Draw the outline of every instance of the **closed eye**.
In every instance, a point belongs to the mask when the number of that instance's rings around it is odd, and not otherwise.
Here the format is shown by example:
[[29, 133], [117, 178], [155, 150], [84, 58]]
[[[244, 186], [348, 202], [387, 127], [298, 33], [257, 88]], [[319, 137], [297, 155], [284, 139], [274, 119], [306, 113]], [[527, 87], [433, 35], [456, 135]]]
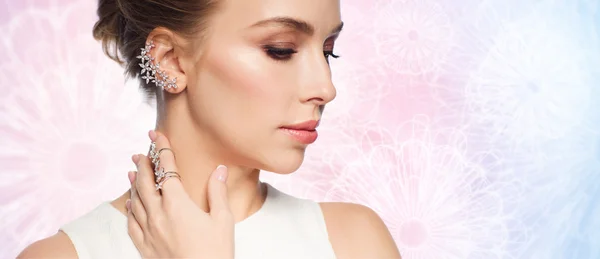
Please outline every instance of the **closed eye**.
[[340, 56], [334, 54], [333, 51], [324, 51], [324, 55], [328, 63], [329, 63], [329, 57], [331, 57], [336, 58], [336, 59], [340, 57]]
[[267, 55], [272, 58], [279, 61], [286, 61], [290, 59], [291, 59], [292, 55], [296, 53], [297, 53], [297, 51], [293, 49], [289, 48], [279, 48], [271, 46], [265, 46], [264, 48]]

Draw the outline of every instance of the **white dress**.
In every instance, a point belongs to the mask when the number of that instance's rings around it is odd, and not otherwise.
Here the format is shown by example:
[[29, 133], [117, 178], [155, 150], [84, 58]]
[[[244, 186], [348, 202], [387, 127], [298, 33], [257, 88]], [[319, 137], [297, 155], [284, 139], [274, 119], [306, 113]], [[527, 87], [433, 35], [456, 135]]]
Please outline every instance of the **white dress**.
[[[267, 183], [263, 183], [267, 188], [267, 197], [262, 207], [255, 213], [235, 225], [235, 259], [242, 259], [246, 258], [257, 259], [308, 258], [336, 258], [329, 240], [322, 211], [318, 203], [310, 200], [297, 198], [282, 192]], [[108, 202], [104, 202], [90, 212], [65, 225], [60, 228], [71, 240], [80, 259], [104, 258], [141, 258], [140, 254], [127, 233], [127, 217]]]

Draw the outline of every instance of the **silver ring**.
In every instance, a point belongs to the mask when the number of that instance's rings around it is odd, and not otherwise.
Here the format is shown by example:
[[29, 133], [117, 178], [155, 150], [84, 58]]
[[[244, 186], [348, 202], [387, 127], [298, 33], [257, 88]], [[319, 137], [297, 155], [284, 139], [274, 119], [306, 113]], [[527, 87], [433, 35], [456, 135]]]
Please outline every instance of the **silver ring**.
[[164, 151], [166, 150], [171, 152], [172, 153], [174, 158], [175, 158], [175, 154], [173, 150], [169, 148], [162, 148], [158, 151], [157, 156], [158, 157], [160, 157], [160, 154]]
[[172, 171], [171, 171], [164, 173], [164, 176], [155, 184], [156, 190], [157, 191], [162, 190], [162, 187], [167, 180], [173, 177], [177, 177], [177, 178], [181, 179], [180, 175], [176, 172]]
[[155, 142], [151, 142], [150, 149], [150, 157], [152, 158], [156, 157], [156, 144]]
[[165, 172], [164, 168], [162, 166], [160, 169], [155, 172], [155, 182], [158, 183], [164, 178], [168, 176], [169, 175], [173, 175], [173, 174], [178, 176], [179, 178], [180, 176], [177, 172], [173, 171], [169, 171]]
[[158, 183], [161, 178], [165, 176], [164, 168], [161, 167], [159, 170], [155, 170], [154, 174], [155, 176], [155, 182]]
[[156, 150], [156, 143], [154, 142], [151, 143], [150, 152], [150, 157], [152, 162], [155, 166], [154, 172], [155, 171], [157, 171], [159, 167], [160, 161], [160, 156], [163, 151], [171, 151], [172, 154], [175, 160], [175, 154], [173, 150], [169, 148], [161, 148], [157, 153]]
[[156, 144], [155, 142], [151, 142], [150, 150], [149, 153], [152, 163], [155, 164], [155, 171], [157, 170], [157, 166], [159, 162], [159, 153], [156, 152]]

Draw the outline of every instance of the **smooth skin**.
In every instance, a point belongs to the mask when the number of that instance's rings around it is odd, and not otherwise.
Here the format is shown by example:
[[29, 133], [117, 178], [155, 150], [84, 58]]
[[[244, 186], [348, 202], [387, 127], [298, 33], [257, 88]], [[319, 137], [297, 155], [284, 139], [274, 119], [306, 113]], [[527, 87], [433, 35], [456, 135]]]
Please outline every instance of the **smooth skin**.
[[[134, 243], [144, 258], [233, 258], [234, 244], [234, 222], [228, 201], [227, 168], [221, 167], [213, 171], [208, 182], [207, 194], [209, 198], [210, 212], [205, 212], [198, 207], [187, 194], [181, 181], [177, 178], [170, 178], [163, 186], [162, 196], [154, 188], [153, 165], [146, 155], [137, 154], [131, 157], [138, 171], [129, 172], [128, 176], [132, 185], [130, 191], [111, 203], [128, 218], [128, 232]], [[347, 203], [320, 203], [324, 216], [330, 240], [337, 258], [401, 258], [398, 250], [386, 226], [376, 213], [365, 206]], [[54, 236], [35, 242], [21, 253], [17, 258], [77, 258], [76, 252], [69, 238], [60, 231]], [[160, 158], [160, 164], [167, 171], [177, 171], [174, 155], [170, 152], [162, 152]], [[150, 138], [157, 143], [157, 150], [170, 147], [168, 139], [158, 132], [150, 131]]]
[[[149, 200], [148, 207], [142, 206], [154, 185], [144, 176], [151, 165], [147, 158], [139, 157], [137, 175], [130, 190], [111, 203], [116, 208], [128, 216], [126, 200], [132, 200], [133, 215], [142, 230], [136, 232], [129, 228], [132, 239], [150, 235], [158, 241], [165, 237], [204, 240], [202, 236], [189, 237], [192, 233], [177, 230], [193, 227], [206, 228], [209, 232], [230, 227], [231, 221], [226, 224], [217, 222], [212, 212], [211, 197], [221, 197], [211, 191], [212, 177], [218, 165], [227, 166], [227, 183], [223, 186], [232, 222], [239, 222], [259, 210], [265, 199], [265, 194], [258, 184], [260, 169], [283, 174], [293, 173], [303, 162], [306, 145], [293, 140], [279, 127], [322, 118], [324, 106], [335, 98], [336, 92], [332, 82], [329, 64], [341, 26], [339, 0], [223, 0], [223, 6], [210, 18], [209, 33], [204, 40], [186, 38], [165, 28], [156, 28], [147, 38], [156, 44], [151, 53], [160, 63], [161, 68], [172, 78], [177, 77], [178, 88], [159, 92], [157, 97], [158, 113], [156, 133], [164, 148], [170, 146], [176, 155], [176, 167], [183, 180], [171, 179], [166, 183], [170, 194], [190, 197], [183, 203], [169, 203], [165, 196], [160, 202]], [[398, 250], [388, 230], [378, 215], [366, 206], [344, 203], [321, 203], [331, 244], [338, 258], [400, 258]], [[53, 236], [34, 243], [24, 250], [18, 258], [77, 257], [69, 238], [64, 233], [59, 232]], [[180, 225], [167, 227], [174, 232], [154, 231], [144, 225], [152, 221], [142, 215], [153, 215], [156, 208], [163, 213], [161, 217], [189, 217], [182, 214], [173, 215], [172, 211], [185, 211], [191, 215], [203, 215], [204, 220], [196, 222], [186, 221]], [[144, 253], [164, 255], [169, 254], [196, 256], [193, 246], [168, 244], [160, 248], [154, 242], [138, 243], [137, 247]], [[217, 252], [227, 258], [230, 254]], [[228, 247], [227, 240], [221, 245]]]
[[[170, 178], [165, 182], [160, 194], [154, 187], [154, 167], [147, 156], [141, 155], [133, 155], [132, 160], [136, 165], [138, 171], [128, 174], [131, 183], [130, 200], [126, 201], [128, 224], [128, 232], [133, 242], [140, 252], [143, 258], [234, 258], [234, 222], [227, 199], [227, 188], [225, 182], [227, 178], [227, 171], [226, 167], [221, 166], [212, 173], [208, 181], [208, 200], [210, 209], [208, 213], [201, 210], [187, 194], [184, 189], [181, 181], [177, 178]], [[164, 168], [166, 172], [178, 172], [173, 152], [161, 152], [159, 166]], [[170, 148], [167, 138], [151, 130], [149, 136], [156, 144], [157, 151], [163, 148]]]

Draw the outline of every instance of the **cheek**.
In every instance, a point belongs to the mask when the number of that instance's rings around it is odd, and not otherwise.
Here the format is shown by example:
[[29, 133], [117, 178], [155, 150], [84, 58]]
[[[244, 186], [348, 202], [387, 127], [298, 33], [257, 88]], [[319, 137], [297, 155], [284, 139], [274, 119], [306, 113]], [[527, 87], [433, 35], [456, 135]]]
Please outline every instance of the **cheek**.
[[221, 53], [213, 53], [208, 58], [205, 66], [204, 77], [202, 89], [209, 95], [202, 97], [210, 99], [206, 101], [219, 106], [219, 115], [228, 119], [230, 126], [237, 128], [242, 124], [244, 128], [253, 127], [263, 127], [267, 124], [281, 123], [284, 118], [287, 108], [286, 104], [289, 100], [290, 92], [285, 87], [284, 78], [273, 71], [280, 65], [264, 57], [262, 51], [228, 46], [221, 48], [229, 51]]
[[273, 85], [275, 77], [272, 72], [268, 68], [268, 64], [266, 64], [265, 59], [252, 52], [237, 50], [239, 51], [231, 50], [226, 55], [222, 55], [213, 59], [212, 65], [215, 69], [215, 77], [219, 78], [222, 83], [221, 87], [235, 95], [240, 95], [245, 100], [250, 101], [254, 99], [263, 99], [270, 98], [274, 91]]

